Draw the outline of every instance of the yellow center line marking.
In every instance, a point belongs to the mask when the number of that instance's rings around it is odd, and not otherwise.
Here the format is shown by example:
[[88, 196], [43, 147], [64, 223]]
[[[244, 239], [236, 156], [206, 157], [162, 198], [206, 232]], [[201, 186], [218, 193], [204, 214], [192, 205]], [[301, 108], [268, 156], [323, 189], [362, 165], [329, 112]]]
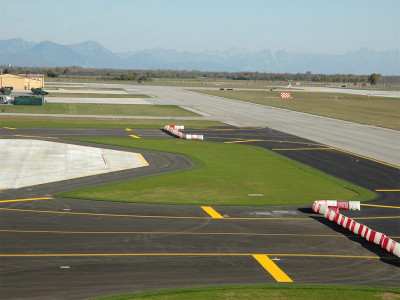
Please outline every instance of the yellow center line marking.
[[[332, 147], [322, 144], [318, 144], [303, 142], [288, 141], [272, 140], [263, 140], [259, 139], [247, 140], [237, 140], [237, 138], [229, 138], [230, 139], [236, 139], [233, 141], [223, 142], [226, 143], [237, 143], [256, 142], [271, 142], [282, 143], [299, 144], [303, 145], [314, 146], [325, 147], [330, 149]], [[208, 137], [211, 138], [222, 138], [220, 137]], [[225, 139], [229, 139], [226, 136]]]
[[[173, 234], [176, 235], [228, 235], [251, 236], [288, 236], [311, 237], [336, 237], [341, 238], [354, 237], [351, 235], [344, 235], [336, 234], [338, 235], [331, 234], [327, 235], [319, 234], [293, 234], [287, 233], [283, 234], [279, 233], [246, 233], [214, 232], [132, 232], [128, 231], [124, 232], [105, 232], [73, 231], [67, 231], [35, 230], [14, 230], [2, 229], [0, 232], [21, 233], [37, 233], [68, 234], [141, 234], [148, 235], [146, 234], [169, 235]], [[361, 238], [361, 236], [356, 236]]]
[[207, 206], [202, 206], [201, 208], [206, 212], [213, 218], [218, 219], [222, 219], [223, 217], [211, 207]]
[[269, 259], [267, 255], [253, 255], [253, 256], [263, 267], [265, 269], [274, 277], [277, 282], [293, 282], [274, 262], [270, 259]]
[[389, 192], [399, 192], [400, 190], [400, 189], [377, 189], [374, 191]]
[[325, 147], [323, 148], [297, 148], [281, 149], [279, 149], [277, 148], [271, 150], [278, 151], [285, 151], [302, 150], [331, 150], [331, 148]]
[[400, 167], [387, 163], [377, 160], [364, 156], [360, 155], [347, 151], [338, 148], [332, 147], [330, 148], [344, 153], [345, 153], [358, 157], [366, 159], [380, 164], [392, 167], [398, 169], [400, 169]]
[[138, 139], [139, 139], [141, 138], [135, 135], [128, 135], [131, 137]]
[[400, 209], [400, 207], [392, 206], [377, 205], [367, 204], [361, 204], [359, 205], [366, 206], [376, 207], [391, 208]]
[[353, 258], [366, 259], [382, 259], [382, 258], [394, 260], [398, 260], [399, 258], [386, 257], [372, 256], [365, 256], [343, 255], [303, 254], [274, 253], [264, 254], [240, 253], [200, 253], [197, 252], [193, 253], [67, 253], [63, 253], [33, 254], [25, 253], [27, 254], [8, 254], [6, 253], [0, 254], [0, 257], [82, 257], [93, 256], [91, 257], [100, 256], [254, 256], [265, 256], [306, 257], [333, 258], [348, 258], [355, 259]]
[[18, 128], [7, 127], [3, 127], [4, 129], [15, 130]]
[[45, 200], [54, 199], [50, 197], [43, 197], [41, 198], [33, 198], [21, 199], [5, 200], [1, 200], [0, 203], [15, 202], [30, 201]]
[[[56, 211], [52, 211], [30, 210], [26, 209], [4, 208], [0, 208], [0, 210], [25, 212], [40, 213], [64, 214], [81, 215], [96, 216], [119, 217], [143, 218], [153, 218], [176, 219], [210, 219], [210, 217], [204, 217], [182, 216], [157, 216], [135, 215], [112, 214], [98, 213], [88, 213], [78, 212]], [[314, 221], [315, 219], [310, 217], [302, 218], [231, 218], [233, 217], [227, 218], [223, 218], [221, 219], [228, 220], [251, 220], [255, 221], [264, 220], [274, 220], [278, 221], [297, 220]], [[324, 218], [321, 215], [320, 218]]]
[[223, 142], [228, 144], [235, 143], [239, 143], [254, 142], [260, 142], [264, 140], [238, 140], [240, 141], [235, 141]]
[[400, 216], [388, 216], [386, 217], [355, 217], [351, 219], [355, 219], [360, 220], [363, 219], [396, 219], [400, 218]]

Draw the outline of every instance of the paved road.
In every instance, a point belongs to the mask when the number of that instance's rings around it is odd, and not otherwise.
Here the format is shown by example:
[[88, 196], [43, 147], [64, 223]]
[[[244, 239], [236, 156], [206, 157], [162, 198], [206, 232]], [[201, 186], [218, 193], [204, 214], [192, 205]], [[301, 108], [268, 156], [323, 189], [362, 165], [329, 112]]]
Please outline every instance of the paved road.
[[190, 92], [179, 88], [161, 87], [142, 87], [139, 92], [153, 96], [149, 101], [155, 104], [169, 104], [178, 105], [195, 111], [207, 117], [211, 116], [233, 126], [242, 127], [256, 127], [263, 126], [304, 138], [369, 157], [395, 165], [400, 167], [400, 135], [398, 131], [370, 126], [302, 113], [234, 100]]
[[[146, 117], [156, 119], [162, 118], [171, 120], [196, 120], [200, 119], [220, 121], [233, 126], [242, 127], [253, 127], [266, 126], [273, 129], [328, 145], [398, 166], [400, 166], [400, 135], [398, 131], [344, 121], [281, 109], [219, 97], [191, 92], [179, 87], [145, 86], [94, 84], [83, 84], [88, 87], [118, 87], [126, 89], [129, 94], [145, 94], [152, 97], [146, 99], [149, 103], [163, 105], [177, 105], [204, 116], [199, 118], [159, 117]], [[362, 90], [340, 89], [323, 89], [327, 91], [354, 93], [366, 93]], [[131, 116], [114, 116], [111, 118], [131, 118], [142, 119], [145, 117]], [[393, 95], [397, 96], [399, 92], [382, 92], [381, 94]], [[102, 117], [106, 116], [80, 116], [75, 117]], [[380, 91], [372, 91], [376, 94]], [[56, 115], [62, 117], [66, 115]]]
[[[52, 196], [58, 192], [175, 170], [194, 166], [184, 157], [147, 151], [140, 151], [149, 163], [149, 167], [112, 173], [12, 190], [0, 191], [0, 221], [1, 225], [0, 240], [0, 288], [2, 299], [86, 299], [92, 297], [156, 289], [226, 284], [261, 283], [277, 283], [276, 279], [258, 263], [253, 255], [277, 256], [276, 264], [296, 284], [322, 284], [399, 286], [400, 261], [382, 249], [312, 213], [309, 206], [289, 207], [212, 207], [218, 212], [229, 216], [222, 219], [213, 219], [199, 206], [129, 204], [59, 198]], [[279, 152], [316, 168], [370, 189], [381, 188], [398, 188], [399, 169], [332, 149], [304, 151]], [[270, 129], [248, 129], [222, 128], [201, 130], [208, 140], [251, 143], [270, 149], [283, 146], [300, 147], [314, 142]], [[399, 240], [398, 209], [383, 207], [389, 205], [398, 206], [398, 194], [379, 193], [378, 197], [369, 203], [377, 206], [363, 206], [361, 212], [355, 212], [355, 217], [367, 217], [368, 225]], [[142, 138], [160, 136], [172, 138], [158, 130], [140, 129], [127, 132], [120, 129], [17, 129], [18, 132], [1, 130], [2, 139], [34, 134], [38, 138], [92, 136], [100, 135], [121, 137], [133, 134]], [[22, 199], [50, 196], [52, 199], [26, 201], [4, 202], [10, 199]], [[111, 149], [136, 152], [139, 150], [104, 146]], [[88, 143], [68, 142], [88, 146], [92, 145]], [[391, 217], [387, 219], [375, 218], [383, 216]]]

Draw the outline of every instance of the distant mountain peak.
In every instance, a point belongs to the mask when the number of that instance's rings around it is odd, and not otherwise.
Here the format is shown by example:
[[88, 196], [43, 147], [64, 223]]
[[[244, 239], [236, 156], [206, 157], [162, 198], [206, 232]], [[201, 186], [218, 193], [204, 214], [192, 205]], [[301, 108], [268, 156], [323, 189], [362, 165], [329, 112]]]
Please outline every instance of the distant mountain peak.
[[363, 48], [340, 55], [304, 53], [299, 53], [283, 50], [274, 51], [266, 49], [258, 51], [251, 51], [247, 49], [232, 47], [223, 51], [209, 50], [200, 52], [182, 51], [158, 47], [153, 49], [122, 53], [116, 54], [107, 49], [96, 41], [87, 41], [66, 45], [62, 45], [48, 40], [37, 43], [28, 42], [19, 38], [0, 40], [0, 64], [10, 64], [18, 66], [48, 66], [48, 67], [77, 65], [94, 68], [148, 69], [163, 69], [211, 71], [226, 71], [230, 72], [251, 71], [278, 73], [304, 73], [309, 70], [313, 73], [336, 74], [363, 74], [380, 73], [384, 75], [400, 75], [400, 50], [377, 51], [367, 48]]

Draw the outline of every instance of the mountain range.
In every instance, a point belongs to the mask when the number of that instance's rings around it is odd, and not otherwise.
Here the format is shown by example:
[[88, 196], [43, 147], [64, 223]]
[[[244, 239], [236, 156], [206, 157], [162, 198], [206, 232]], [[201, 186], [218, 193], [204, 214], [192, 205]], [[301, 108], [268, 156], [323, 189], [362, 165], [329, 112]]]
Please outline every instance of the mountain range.
[[400, 50], [376, 51], [366, 48], [355, 51], [350, 51], [340, 55], [287, 52], [283, 50], [275, 51], [268, 50], [256, 51], [235, 48], [231, 48], [225, 51], [211, 51], [195, 52], [171, 50], [159, 48], [138, 51], [130, 53], [114, 53], [94, 41], [89, 41], [67, 45], [61, 45], [47, 40], [39, 43], [29, 42], [19, 38], [6, 40], [0, 40], [0, 65], [8, 65], [32, 67], [52, 67], [79, 66], [89, 68], [135, 69], [141, 70], [160, 69], [239, 72], [244, 71], [278, 73], [303, 73], [307, 72], [327, 74], [363, 74], [380, 73], [384, 75], [400, 75]]

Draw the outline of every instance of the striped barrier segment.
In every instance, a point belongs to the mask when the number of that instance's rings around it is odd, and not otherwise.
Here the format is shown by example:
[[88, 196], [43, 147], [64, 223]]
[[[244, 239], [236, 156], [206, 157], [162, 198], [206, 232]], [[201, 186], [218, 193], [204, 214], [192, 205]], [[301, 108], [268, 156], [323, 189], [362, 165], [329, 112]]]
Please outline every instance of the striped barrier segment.
[[164, 130], [169, 132], [175, 136], [176, 136], [182, 139], [199, 140], [204, 140], [204, 136], [202, 135], [183, 134], [183, 133], [178, 130], [184, 130], [184, 126], [168, 125], [167, 124], [164, 128]]
[[397, 242], [389, 238], [384, 234], [373, 230], [366, 226], [355, 221], [354, 220], [339, 213], [339, 209], [350, 210], [360, 210], [360, 201], [348, 201], [326, 200], [319, 200], [314, 202], [312, 206], [312, 210], [317, 213], [324, 215], [324, 217], [331, 221], [332, 221], [356, 234], [361, 236], [368, 241], [380, 245], [384, 249], [400, 258], [400, 243]]

